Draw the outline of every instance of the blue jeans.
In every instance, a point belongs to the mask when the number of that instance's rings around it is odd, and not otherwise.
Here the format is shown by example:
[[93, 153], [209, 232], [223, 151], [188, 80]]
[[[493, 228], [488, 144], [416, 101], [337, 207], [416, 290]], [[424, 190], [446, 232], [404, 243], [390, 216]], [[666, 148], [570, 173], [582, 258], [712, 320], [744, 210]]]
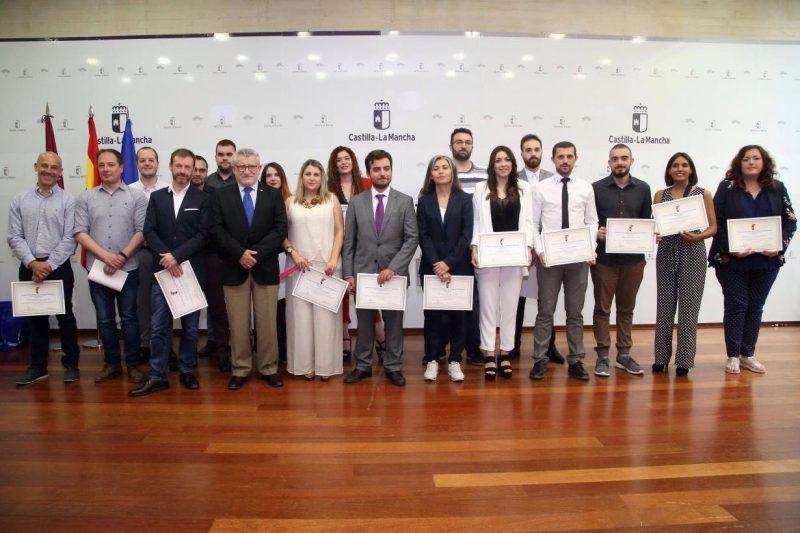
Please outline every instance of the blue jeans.
[[121, 367], [121, 356], [119, 340], [117, 333], [115, 303], [119, 314], [123, 336], [126, 367], [136, 366], [140, 362], [139, 351], [140, 345], [139, 326], [137, 314], [138, 269], [129, 272], [121, 291], [116, 291], [89, 280], [90, 295], [96, 310], [97, 326], [105, 356], [105, 366]]
[[[159, 285], [155, 282], [151, 289], [151, 307], [152, 311], [151, 324], [152, 329], [151, 338], [150, 378], [156, 380], [167, 380], [168, 359], [170, 354], [173, 318], [166, 300]], [[181, 317], [182, 329], [179, 348], [179, 369], [181, 373], [192, 372], [196, 362], [198, 329], [200, 310]]]

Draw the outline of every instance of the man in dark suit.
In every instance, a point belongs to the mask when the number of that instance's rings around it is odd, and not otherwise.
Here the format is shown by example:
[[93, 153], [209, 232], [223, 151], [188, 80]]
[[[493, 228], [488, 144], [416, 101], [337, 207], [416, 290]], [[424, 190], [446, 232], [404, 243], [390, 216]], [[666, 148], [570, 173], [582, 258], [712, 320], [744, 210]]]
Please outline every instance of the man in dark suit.
[[[343, 256], [343, 276], [350, 284], [351, 290], [355, 290], [355, 276], [359, 273], [379, 274], [378, 283], [385, 283], [395, 275], [407, 276], [409, 264], [417, 248], [418, 236], [416, 217], [411, 197], [390, 187], [392, 176], [392, 159], [390, 154], [382, 150], [374, 150], [368, 154], [365, 161], [372, 187], [353, 197], [350, 202], [347, 213]], [[382, 314], [385, 325], [386, 349], [383, 359], [387, 379], [394, 385], [403, 386], [406, 381], [402, 374], [403, 311], [383, 310]], [[357, 365], [344, 379], [344, 383], [355, 383], [372, 375], [372, 349], [374, 342], [374, 310], [357, 309], [358, 325], [358, 335], [355, 351]]]
[[[158, 265], [176, 279], [186, 275], [185, 260], [189, 262], [199, 282], [203, 283], [205, 267], [203, 250], [208, 240], [209, 195], [190, 186], [194, 165], [194, 153], [182, 148], [174, 151], [171, 155], [169, 168], [172, 174], [171, 186], [153, 192], [150, 197], [144, 227], [144, 235], [152, 253], [153, 265]], [[138, 397], [169, 388], [167, 376], [168, 360], [171, 348], [173, 316], [160, 286], [152, 276], [141, 283], [149, 283], [151, 288], [152, 329], [149, 379], [141, 386], [128, 392], [130, 397]], [[180, 383], [188, 389], [196, 389], [200, 386], [193, 372], [196, 361], [196, 347], [200, 310], [181, 316], [182, 329], [179, 350]]]
[[236, 184], [218, 189], [212, 194], [211, 235], [219, 250], [222, 261], [222, 281], [231, 333], [232, 376], [227, 389], [236, 390], [242, 387], [253, 367], [253, 356], [250, 338], [250, 310], [252, 300], [257, 338], [255, 365], [262, 378], [272, 387], [281, 387], [283, 383], [277, 372], [278, 358], [276, 320], [279, 277], [278, 255], [282, 242], [288, 235], [285, 207], [279, 190], [259, 184], [258, 179], [261, 168], [259, 155], [254, 149], [242, 148], [235, 153], [233, 163]]

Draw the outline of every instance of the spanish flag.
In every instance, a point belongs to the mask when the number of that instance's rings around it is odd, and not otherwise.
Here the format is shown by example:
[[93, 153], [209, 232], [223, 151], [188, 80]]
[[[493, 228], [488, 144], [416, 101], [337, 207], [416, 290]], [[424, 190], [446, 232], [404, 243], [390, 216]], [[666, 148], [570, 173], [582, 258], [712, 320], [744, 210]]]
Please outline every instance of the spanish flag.
[[[98, 150], [98, 144], [93, 112], [90, 107], [88, 122], [88, 131], [89, 135], [87, 149], [87, 153], [85, 165], [85, 188], [88, 190], [100, 184], [99, 172], [96, 166], [96, 157]], [[85, 248], [81, 247], [81, 257], [80, 261], [82, 266], [86, 269], [86, 252]]]

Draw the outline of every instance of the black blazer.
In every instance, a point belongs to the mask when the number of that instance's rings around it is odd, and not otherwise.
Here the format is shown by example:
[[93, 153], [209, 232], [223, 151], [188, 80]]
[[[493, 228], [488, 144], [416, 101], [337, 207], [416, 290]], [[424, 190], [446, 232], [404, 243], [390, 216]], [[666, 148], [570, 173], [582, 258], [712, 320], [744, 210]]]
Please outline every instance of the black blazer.
[[[189, 260], [200, 284], [205, 280], [205, 256], [203, 252], [209, 238], [209, 214], [210, 208], [208, 195], [189, 185], [176, 218], [174, 212], [173, 195], [169, 188], [164, 188], [151, 193], [147, 209], [143, 232], [146, 241], [151, 250], [154, 266], [159, 264], [160, 254], [170, 252], [179, 263]], [[156, 266], [155, 271], [162, 269]], [[155, 277], [151, 280], [155, 283]]]
[[442, 260], [449, 266], [451, 275], [473, 275], [473, 269], [470, 259], [470, 246], [473, 230], [473, 209], [470, 195], [462, 191], [451, 191], [443, 221], [440, 214], [437, 196], [433, 193], [424, 194], [418, 199], [417, 214], [419, 241], [422, 253], [419, 273], [420, 277], [433, 274], [433, 264]]
[[[710, 266], [718, 266], [730, 260], [727, 230], [727, 219], [743, 218], [741, 206], [742, 199], [747, 192], [733, 186], [733, 181], [724, 180], [719, 185], [714, 197], [714, 205], [717, 222], [717, 233], [713, 238], [708, 257]], [[784, 262], [784, 254], [797, 227], [796, 217], [790, 200], [784, 184], [780, 180], [775, 180], [775, 191], [763, 190], [768, 196], [770, 207], [770, 216], [782, 216], [782, 232], [783, 250], [775, 259], [781, 266]]]
[[257, 183], [257, 193], [252, 227], [248, 227], [238, 185], [216, 189], [213, 193], [211, 203], [210, 229], [212, 238], [218, 247], [222, 264], [222, 284], [230, 286], [243, 284], [249, 272], [239, 264], [239, 260], [246, 249], [257, 251], [256, 257], [257, 263], [250, 270], [256, 283], [263, 285], [277, 285], [279, 281], [278, 253], [282, 251], [281, 244], [288, 234], [287, 220], [284, 203], [279, 190]]

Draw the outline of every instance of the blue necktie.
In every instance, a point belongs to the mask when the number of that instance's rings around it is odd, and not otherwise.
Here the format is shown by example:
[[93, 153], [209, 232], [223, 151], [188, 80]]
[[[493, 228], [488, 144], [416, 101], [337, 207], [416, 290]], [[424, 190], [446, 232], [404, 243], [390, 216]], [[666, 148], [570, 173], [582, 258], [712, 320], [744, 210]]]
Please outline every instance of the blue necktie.
[[250, 194], [253, 190], [253, 188], [248, 186], [243, 189], [244, 193], [243, 198], [243, 206], [247, 222], [249, 227], [253, 226], [252, 225], [254, 210], [254, 205]]

